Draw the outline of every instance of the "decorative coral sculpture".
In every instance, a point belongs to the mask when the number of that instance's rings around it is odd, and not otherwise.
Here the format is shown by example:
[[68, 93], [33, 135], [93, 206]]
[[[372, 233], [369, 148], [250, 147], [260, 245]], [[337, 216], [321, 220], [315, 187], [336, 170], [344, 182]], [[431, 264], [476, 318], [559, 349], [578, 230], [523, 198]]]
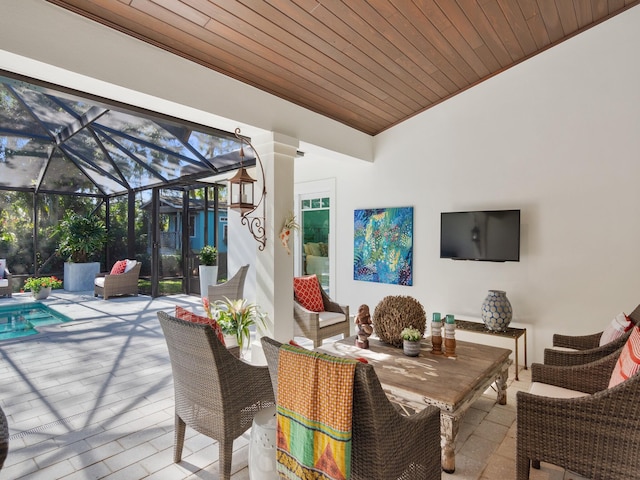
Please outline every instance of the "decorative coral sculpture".
[[373, 321], [375, 333], [383, 342], [398, 347], [402, 347], [403, 343], [401, 335], [402, 330], [409, 327], [416, 328], [423, 336], [426, 329], [426, 314], [422, 304], [412, 297], [408, 296], [387, 296], [381, 300], [374, 310]]

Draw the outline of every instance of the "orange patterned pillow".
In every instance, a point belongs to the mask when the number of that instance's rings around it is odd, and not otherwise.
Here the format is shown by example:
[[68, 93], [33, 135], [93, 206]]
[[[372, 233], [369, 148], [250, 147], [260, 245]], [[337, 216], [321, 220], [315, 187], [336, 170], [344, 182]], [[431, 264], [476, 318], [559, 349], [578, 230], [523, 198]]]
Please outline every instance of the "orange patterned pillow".
[[635, 327], [622, 350], [612, 373], [609, 384], [609, 388], [613, 387], [623, 382], [640, 371], [640, 327]]
[[126, 260], [122, 260], [120, 261], [116, 261], [113, 266], [110, 272], [111, 275], [118, 275], [124, 273], [127, 264]]
[[301, 277], [294, 277], [293, 281], [294, 285], [294, 292], [297, 300], [305, 309], [315, 312], [325, 311], [319, 283], [316, 274], [307, 276]]
[[175, 306], [175, 317], [183, 320], [188, 321], [195, 323], [205, 324], [209, 324], [220, 341], [224, 347], [225, 345], [224, 335], [221, 328], [218, 323], [215, 319], [211, 319], [205, 316], [201, 316], [187, 310], [179, 306]]

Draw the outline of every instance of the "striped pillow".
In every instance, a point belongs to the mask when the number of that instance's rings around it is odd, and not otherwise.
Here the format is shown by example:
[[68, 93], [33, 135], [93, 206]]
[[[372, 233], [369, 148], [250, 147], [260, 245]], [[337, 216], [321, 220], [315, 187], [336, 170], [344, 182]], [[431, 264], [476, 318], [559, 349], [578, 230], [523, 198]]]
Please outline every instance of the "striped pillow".
[[635, 327], [632, 332], [620, 354], [619, 358], [612, 373], [609, 384], [609, 388], [613, 387], [623, 382], [640, 371], [640, 327]]

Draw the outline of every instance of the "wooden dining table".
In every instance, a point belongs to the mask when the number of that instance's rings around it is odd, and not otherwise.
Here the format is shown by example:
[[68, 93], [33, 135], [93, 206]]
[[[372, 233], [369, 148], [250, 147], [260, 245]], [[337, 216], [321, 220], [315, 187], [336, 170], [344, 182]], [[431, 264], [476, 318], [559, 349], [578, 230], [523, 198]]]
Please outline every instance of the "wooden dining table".
[[497, 393], [497, 403], [505, 405], [507, 399], [506, 392], [511, 350], [468, 342], [456, 341], [455, 359], [431, 353], [431, 338], [422, 339], [420, 356], [412, 357], [404, 355], [402, 349], [384, 343], [372, 336], [369, 340], [369, 349], [362, 349], [355, 346], [355, 335], [333, 343], [326, 343], [315, 349], [332, 355], [357, 358], [362, 357], [373, 366], [382, 385], [390, 400], [409, 410], [419, 411], [429, 405], [437, 406], [441, 411], [442, 468], [446, 473], [455, 472], [455, 441], [462, 418], [470, 406], [493, 384]]

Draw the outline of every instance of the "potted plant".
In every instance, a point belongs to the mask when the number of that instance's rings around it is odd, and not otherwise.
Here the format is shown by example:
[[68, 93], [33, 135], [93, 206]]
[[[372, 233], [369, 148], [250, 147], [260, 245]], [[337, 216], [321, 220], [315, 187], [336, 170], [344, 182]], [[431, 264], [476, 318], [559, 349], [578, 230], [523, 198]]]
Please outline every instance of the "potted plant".
[[403, 351], [405, 355], [410, 356], [418, 356], [420, 351], [420, 347], [422, 338], [422, 334], [419, 330], [412, 327], [407, 327], [402, 330], [400, 335], [403, 341]]
[[64, 289], [70, 291], [93, 290], [95, 276], [100, 272], [100, 263], [88, 261], [95, 256], [101, 254], [107, 241], [107, 231], [104, 222], [95, 215], [84, 216], [68, 210], [60, 223], [54, 227], [51, 237], [57, 237], [59, 240], [57, 252], [67, 260], [64, 266]]
[[200, 294], [203, 298], [208, 295], [208, 286], [217, 284], [218, 265], [216, 265], [218, 252], [214, 246], [206, 245], [200, 250], [199, 257], [200, 262], [199, 269], [200, 290]]
[[261, 311], [257, 305], [250, 303], [245, 299], [239, 299], [231, 300], [225, 297], [225, 300], [219, 300], [214, 303], [218, 322], [224, 334], [235, 336], [240, 352], [242, 358], [244, 349], [250, 337], [250, 327], [257, 324], [263, 327], [265, 326], [265, 314]]
[[34, 298], [38, 300], [47, 298], [52, 289], [57, 289], [62, 288], [63, 282], [53, 275], [49, 277], [44, 277], [36, 278], [32, 277], [27, 279], [24, 284], [24, 289], [31, 291]]

